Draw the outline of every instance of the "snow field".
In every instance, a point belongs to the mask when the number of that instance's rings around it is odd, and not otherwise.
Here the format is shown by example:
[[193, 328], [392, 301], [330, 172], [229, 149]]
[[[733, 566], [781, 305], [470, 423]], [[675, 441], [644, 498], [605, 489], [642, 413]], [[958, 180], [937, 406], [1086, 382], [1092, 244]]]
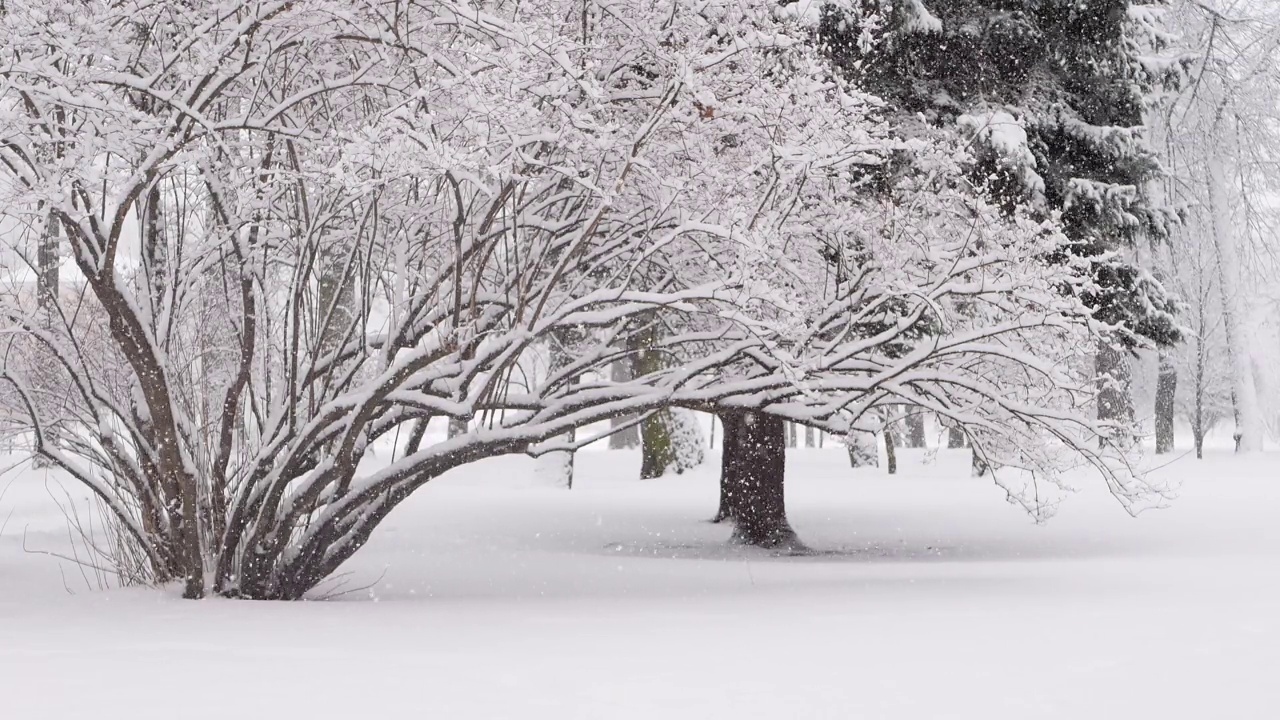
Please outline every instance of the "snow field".
[[43, 471], [27, 471], [0, 489], [0, 716], [19, 718], [321, 718], [430, 716], [460, 718], [1274, 718], [1280, 669], [1280, 530], [1273, 518], [1280, 503], [1279, 456], [1214, 454], [1202, 464], [1186, 459], [1161, 470], [1185, 481], [1173, 507], [1131, 519], [1088, 478], [1048, 526], [1035, 526], [988, 482], [965, 477], [967, 454], [944, 450], [927, 466], [920, 452], [907, 451], [901, 476], [847, 468], [842, 449], [792, 451], [789, 455], [788, 496], [792, 525], [822, 555], [785, 558], [725, 544], [730, 529], [706, 522], [716, 504], [716, 458], [692, 474], [645, 482], [634, 480], [639, 454], [624, 451], [582, 452], [574, 491], [538, 485], [527, 458], [497, 458], [463, 468], [428, 486], [395, 514], [348, 566], [342, 595], [321, 603], [181, 602], [175, 592], [140, 589], [91, 590], [75, 567], [27, 549], [66, 549], [66, 522], [43, 485]]

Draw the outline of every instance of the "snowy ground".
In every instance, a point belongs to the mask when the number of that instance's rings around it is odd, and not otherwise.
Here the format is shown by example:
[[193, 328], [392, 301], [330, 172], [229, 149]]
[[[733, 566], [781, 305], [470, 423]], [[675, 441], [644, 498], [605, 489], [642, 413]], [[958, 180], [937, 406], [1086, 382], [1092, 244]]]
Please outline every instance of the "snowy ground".
[[574, 491], [536, 486], [525, 458], [492, 459], [435, 482], [393, 516], [351, 565], [344, 596], [331, 601], [290, 604], [225, 601], [187, 602], [151, 589], [96, 591], [77, 568], [29, 550], [64, 548], [67, 524], [45, 489], [42, 471], [27, 471], [0, 487], [0, 718], [461, 718], [840, 718], [1276, 718], [1280, 711], [1280, 453], [1238, 459], [1223, 451], [1198, 464], [1189, 457], [1160, 472], [1186, 479], [1175, 507], [1131, 519], [1105, 494], [1087, 490], [1069, 501], [1049, 526], [1036, 527], [987, 482], [966, 477], [966, 455], [943, 452], [934, 465], [910, 454], [900, 477], [848, 469], [840, 450], [800, 450], [789, 456], [788, 497], [793, 526], [823, 556], [787, 559], [725, 546], [728, 529], [705, 522], [716, 506], [715, 462], [694, 475], [640, 483], [634, 452], [583, 452]]

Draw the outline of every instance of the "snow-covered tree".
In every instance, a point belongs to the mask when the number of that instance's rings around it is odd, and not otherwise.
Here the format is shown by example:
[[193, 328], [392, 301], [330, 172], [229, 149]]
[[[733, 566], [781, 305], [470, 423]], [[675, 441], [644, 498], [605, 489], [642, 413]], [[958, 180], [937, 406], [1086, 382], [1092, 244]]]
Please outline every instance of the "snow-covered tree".
[[[579, 427], [670, 407], [713, 412], [757, 411], [838, 432], [877, 430], [878, 408], [906, 402], [963, 426], [1015, 500], [1042, 515], [1052, 509], [1062, 470], [1081, 461], [1093, 465], [1130, 509], [1152, 491], [1104, 441], [1113, 431], [1084, 412], [1094, 393], [1077, 354], [1097, 336], [1081, 298], [1097, 290], [1080, 262], [1045, 262], [1067, 243], [1054, 219], [1005, 213], [962, 181], [969, 158], [956, 145], [898, 138], [879, 118], [880, 104], [835, 77], [804, 31], [768, 6], [727, 1], [654, 5], [537, 0], [482, 9], [446, 0], [217, 0], [193, 4], [121, 1], [58, 14], [43, 4], [7, 3], [0, 29], [0, 226], [39, 226], [52, 216], [72, 264], [52, 324], [42, 325], [30, 292], [3, 298], [8, 359], [0, 372], [7, 429], [27, 437], [31, 450], [94, 491], [144, 562], [140, 572], [157, 582], [183, 581], [186, 595], [298, 599], [335, 571], [405, 497], [451, 468], [494, 454], [563, 452], [592, 441]], [[649, 346], [672, 361], [620, 383], [608, 376], [641, 318], [657, 316], [672, 330]], [[567, 333], [574, 349], [538, 374], [523, 370]], [[441, 441], [424, 430], [437, 417], [469, 421], [466, 431]], [[373, 444], [394, 445], [394, 456], [369, 463]]]
[[1158, 175], [1158, 165], [1148, 142], [1142, 114], [1157, 92], [1180, 82], [1186, 58], [1166, 51], [1171, 42], [1152, 6], [1122, 0], [983, 1], [966, 3], [868, 0], [858, 3], [832, 3], [822, 17], [824, 34], [845, 68], [865, 86], [890, 101], [906, 118], [918, 117], [935, 126], [955, 129], [971, 138], [978, 160], [974, 180], [1010, 205], [1024, 203], [1041, 212], [1060, 212], [1065, 232], [1074, 241], [1070, 253], [1090, 260], [1096, 286], [1086, 299], [1098, 318], [1113, 330], [1097, 347], [1096, 368], [1100, 383], [1098, 416], [1125, 425], [1133, 421], [1126, 352], [1147, 343], [1166, 345], [1179, 340], [1174, 302], [1158, 281], [1132, 260], [1135, 245], [1165, 239], [1176, 213], [1145, 190]]
[[1280, 279], [1276, 258], [1275, 231], [1280, 214], [1271, 199], [1280, 188], [1274, 168], [1280, 143], [1280, 114], [1273, 101], [1280, 88], [1280, 12], [1272, 3], [1176, 2], [1170, 24], [1196, 59], [1190, 81], [1153, 115], [1161, 134], [1162, 159], [1172, 175], [1166, 192], [1185, 207], [1189, 219], [1177, 238], [1188, 250], [1168, 259], [1167, 267], [1188, 289], [1194, 339], [1184, 350], [1180, 365], [1196, 373], [1191, 391], [1200, 400], [1191, 404], [1201, 407], [1201, 431], [1212, 425], [1217, 403], [1204, 400], [1217, 394], [1214, 367], [1229, 368], [1229, 404], [1239, 451], [1261, 450], [1267, 415], [1273, 415], [1277, 400], [1261, 359], [1275, 348], [1264, 347], [1265, 339], [1277, 325], [1270, 300]]
[[[1186, 224], [1179, 232], [1188, 232], [1187, 241], [1175, 257], [1170, 251], [1161, 264], [1167, 268], [1171, 286], [1178, 292], [1187, 308], [1180, 319], [1186, 328], [1184, 342], [1166, 362], [1171, 362], [1178, 378], [1173, 411], [1189, 423], [1192, 431], [1194, 448], [1199, 459], [1203, 457], [1205, 435], [1216, 425], [1231, 418], [1233, 411], [1231, 373], [1222, 308], [1224, 298], [1210, 232], [1200, 223], [1199, 213], [1192, 213]], [[1161, 367], [1161, 375], [1167, 375], [1170, 369]]]

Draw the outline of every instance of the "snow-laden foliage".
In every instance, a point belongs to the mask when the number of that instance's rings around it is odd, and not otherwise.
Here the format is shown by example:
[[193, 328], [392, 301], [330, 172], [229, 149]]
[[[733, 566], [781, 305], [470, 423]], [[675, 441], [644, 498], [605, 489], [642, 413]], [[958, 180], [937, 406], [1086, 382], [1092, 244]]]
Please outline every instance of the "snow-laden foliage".
[[[44, 3], [8, 3], [0, 14], [0, 209], [6, 224], [58, 242], [68, 259], [61, 292], [42, 307], [21, 274], [3, 305], [11, 347], [4, 369], [6, 424], [30, 439], [33, 451], [92, 488], [134, 543], [154, 581], [185, 580], [186, 594], [297, 599], [333, 573], [401, 500], [446, 470], [491, 454], [538, 451], [588, 423], [672, 406], [706, 411], [750, 407], [838, 432], [875, 429], [881, 405], [908, 402], [961, 424], [1013, 498], [1037, 514], [1052, 509], [1065, 467], [1092, 463], [1131, 508], [1150, 491], [1109, 448], [1113, 428], [1087, 417], [1093, 387], [1080, 368], [1094, 331], [1080, 298], [1091, 286], [1080, 263], [1052, 261], [1066, 242], [1054, 217], [1033, 220], [986, 203], [966, 181], [967, 154], [938, 140], [900, 141], [879, 116], [880, 104], [832, 75], [805, 29], [764, 4], [739, 2], [608, 3], [541, 0], [480, 8], [446, 0], [235, 0], [160, 4], [129, 0], [52, 9]], [[646, 348], [671, 360], [626, 382], [606, 379], [630, 336], [657, 318], [669, 331]], [[425, 423], [440, 416], [470, 420], [467, 432], [437, 443], [426, 440]], [[571, 349], [539, 375], [521, 371], [550, 345]], [[395, 456], [368, 463], [371, 442], [394, 440]], [[37, 268], [45, 267], [17, 234], [5, 238]]]
[[991, 154], [988, 164], [1011, 173], [1020, 180], [1031, 204], [1043, 209], [1045, 184], [1043, 179], [1036, 170], [1037, 160], [1030, 147], [1026, 130], [1014, 116], [1002, 110], [961, 114], [955, 122], [964, 134], [972, 138], [976, 147]]

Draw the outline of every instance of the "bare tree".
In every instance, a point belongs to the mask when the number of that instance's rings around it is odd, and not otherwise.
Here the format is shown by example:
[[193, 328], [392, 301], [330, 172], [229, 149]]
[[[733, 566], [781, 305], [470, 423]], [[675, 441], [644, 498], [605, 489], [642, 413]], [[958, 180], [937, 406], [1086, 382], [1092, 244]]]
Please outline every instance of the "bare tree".
[[[1235, 420], [1237, 451], [1259, 451], [1266, 431], [1267, 404], [1280, 405], [1280, 400], [1269, 396], [1255, 345], [1264, 325], [1276, 326], [1262, 301], [1264, 288], [1278, 276], [1273, 236], [1277, 216], [1268, 199], [1276, 190], [1277, 113], [1273, 103], [1280, 69], [1280, 18], [1273, 3], [1249, 1], [1233, 3], [1197, 0], [1177, 3], [1173, 26], [1199, 57], [1186, 88], [1159, 109], [1154, 118], [1165, 161], [1172, 171], [1167, 192], [1188, 207], [1188, 231], [1179, 239], [1193, 251], [1178, 257], [1169, 267], [1187, 283], [1187, 272], [1178, 266], [1188, 262], [1213, 272], [1222, 302], [1213, 302], [1230, 371], [1232, 416]], [[1186, 351], [1211, 364], [1216, 347], [1205, 343], [1209, 333], [1202, 332]], [[1174, 367], [1180, 364], [1172, 361], [1161, 364], [1167, 396]], [[1192, 390], [1202, 396], [1203, 365]], [[1205, 297], [1194, 287], [1188, 287], [1195, 305]], [[1200, 261], [1206, 253], [1212, 262], [1206, 269]], [[1203, 416], [1194, 424], [1204, 430]]]

